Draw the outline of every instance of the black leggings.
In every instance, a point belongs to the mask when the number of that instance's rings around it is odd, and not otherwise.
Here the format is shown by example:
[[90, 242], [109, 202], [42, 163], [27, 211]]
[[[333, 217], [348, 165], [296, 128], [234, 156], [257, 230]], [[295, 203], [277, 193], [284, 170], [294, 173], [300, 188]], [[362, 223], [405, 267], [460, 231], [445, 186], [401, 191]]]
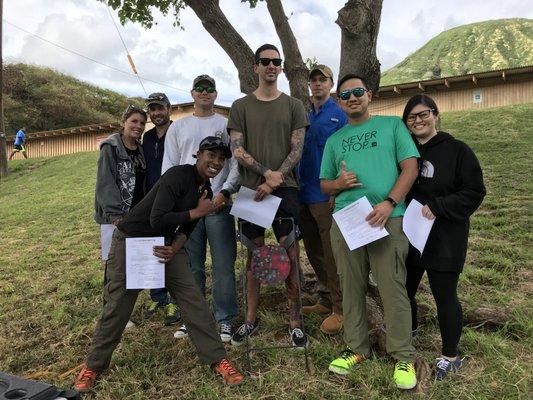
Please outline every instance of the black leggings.
[[414, 330], [418, 328], [417, 311], [417, 305], [415, 297], [420, 282], [426, 270], [431, 290], [436, 303], [439, 325], [442, 341], [442, 355], [449, 357], [454, 357], [458, 355], [458, 345], [462, 330], [463, 324], [463, 318], [462, 309], [457, 296], [457, 286], [460, 272], [444, 272], [420, 268], [411, 266], [407, 266], [406, 290], [411, 303], [412, 319], [412, 329]]

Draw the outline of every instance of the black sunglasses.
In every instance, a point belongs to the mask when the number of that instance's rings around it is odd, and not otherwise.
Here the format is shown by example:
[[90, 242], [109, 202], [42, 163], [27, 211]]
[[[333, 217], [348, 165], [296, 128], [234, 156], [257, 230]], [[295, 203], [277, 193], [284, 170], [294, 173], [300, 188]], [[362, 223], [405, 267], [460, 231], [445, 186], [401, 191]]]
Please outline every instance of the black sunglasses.
[[198, 93], [202, 93], [205, 91], [210, 94], [216, 92], [216, 88], [213, 86], [206, 86], [198, 85], [194, 87], [193, 90]]
[[338, 97], [342, 100], [347, 100], [351, 97], [352, 93], [356, 98], [362, 97], [368, 90], [362, 87], [356, 87], [356, 88], [345, 90], [340, 92]]
[[258, 64], [260, 64], [266, 67], [267, 66], [272, 62], [273, 65], [277, 67], [281, 66], [282, 62], [282, 59], [280, 58], [262, 58], [264, 57], [260, 58], [255, 62]]

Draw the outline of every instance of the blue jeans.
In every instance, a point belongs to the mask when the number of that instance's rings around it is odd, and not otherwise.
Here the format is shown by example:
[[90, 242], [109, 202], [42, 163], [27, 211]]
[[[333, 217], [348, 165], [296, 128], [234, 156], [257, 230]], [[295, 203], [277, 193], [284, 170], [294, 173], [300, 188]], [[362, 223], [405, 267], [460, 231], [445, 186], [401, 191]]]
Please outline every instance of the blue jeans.
[[215, 318], [218, 323], [231, 324], [233, 319], [238, 313], [238, 307], [236, 297], [236, 290], [234, 266], [236, 258], [236, 236], [234, 218], [229, 213], [229, 206], [217, 213], [209, 215], [200, 219], [185, 245], [185, 249], [189, 256], [191, 268], [196, 282], [205, 298], [205, 284], [206, 280], [205, 269], [206, 254], [208, 241], [210, 246], [212, 265], [212, 290]]

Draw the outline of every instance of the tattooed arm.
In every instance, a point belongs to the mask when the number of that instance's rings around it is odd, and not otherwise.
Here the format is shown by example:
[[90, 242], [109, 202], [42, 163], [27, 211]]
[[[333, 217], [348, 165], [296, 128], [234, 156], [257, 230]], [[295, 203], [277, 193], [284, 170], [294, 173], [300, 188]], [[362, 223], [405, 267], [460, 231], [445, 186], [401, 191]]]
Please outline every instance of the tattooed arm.
[[254, 159], [244, 148], [244, 136], [242, 132], [231, 130], [230, 133], [232, 154], [238, 162], [240, 164], [244, 167], [251, 170], [261, 176], [265, 177], [267, 185], [274, 189], [278, 187], [283, 181], [283, 176], [281, 172], [271, 170], [267, 168]]
[[294, 169], [301, 157], [304, 143], [305, 127], [292, 131], [291, 136], [291, 151], [283, 162], [279, 169], [279, 170], [284, 176]]

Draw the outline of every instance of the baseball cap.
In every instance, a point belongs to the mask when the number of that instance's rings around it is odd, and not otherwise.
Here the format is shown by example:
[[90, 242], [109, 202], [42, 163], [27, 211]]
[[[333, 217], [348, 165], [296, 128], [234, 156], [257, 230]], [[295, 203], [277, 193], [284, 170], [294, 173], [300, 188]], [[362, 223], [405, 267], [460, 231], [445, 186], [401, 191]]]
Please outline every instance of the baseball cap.
[[[227, 159], [231, 158], [232, 153], [229, 147], [221, 138], [213, 136], [208, 136], [201, 141], [199, 146], [198, 151], [205, 150], [213, 150], [220, 149], [223, 151], [224, 155]], [[194, 154], [193, 157], [197, 157]]]
[[309, 79], [310, 79], [314, 72], [318, 71], [326, 77], [331, 79], [333, 82], [333, 73], [331, 69], [327, 66], [322, 64], [318, 64], [320, 65], [316, 65], [310, 72], [309, 75]]
[[197, 84], [203, 81], [206, 81], [210, 83], [216, 88], [216, 84], [214, 78], [206, 74], [203, 74], [196, 77], [193, 82], [193, 90], [197, 85]]
[[149, 106], [152, 104], [157, 104], [163, 106], [170, 106], [170, 102], [166, 94], [160, 92], [156, 92], [149, 95], [145, 100], [147, 106]]

